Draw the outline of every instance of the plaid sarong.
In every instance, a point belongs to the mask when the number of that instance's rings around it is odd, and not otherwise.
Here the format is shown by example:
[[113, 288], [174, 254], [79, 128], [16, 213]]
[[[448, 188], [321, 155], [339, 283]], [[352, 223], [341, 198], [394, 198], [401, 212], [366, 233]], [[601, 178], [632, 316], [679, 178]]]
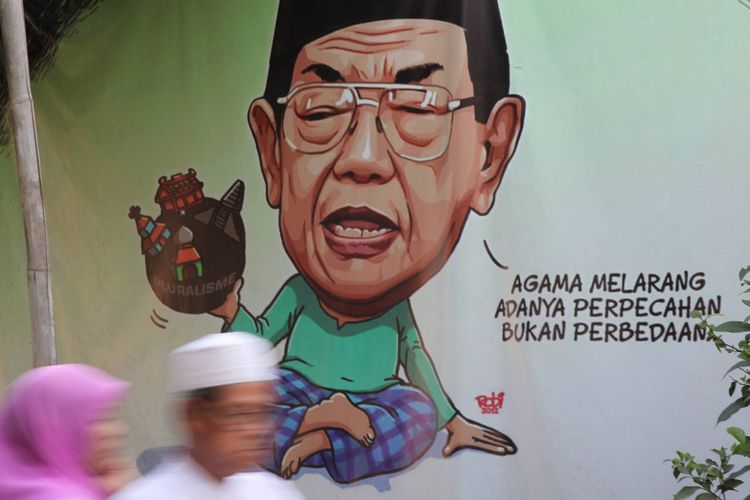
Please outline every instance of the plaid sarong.
[[[344, 393], [353, 403], [368, 414], [376, 437], [371, 447], [363, 447], [345, 431], [338, 429], [325, 429], [333, 449], [312, 455], [302, 465], [311, 467], [325, 467], [332, 479], [338, 482], [347, 483], [373, 476], [402, 470], [418, 459], [431, 445], [436, 435], [437, 416], [435, 407], [430, 398], [417, 388], [406, 384], [395, 384], [378, 392], [362, 393]], [[292, 444], [307, 408], [329, 397], [336, 392], [318, 387], [296, 372], [288, 369], [280, 369], [280, 379], [276, 389], [279, 397], [280, 413], [274, 444], [274, 463], [271, 469], [278, 473], [283, 455]]]

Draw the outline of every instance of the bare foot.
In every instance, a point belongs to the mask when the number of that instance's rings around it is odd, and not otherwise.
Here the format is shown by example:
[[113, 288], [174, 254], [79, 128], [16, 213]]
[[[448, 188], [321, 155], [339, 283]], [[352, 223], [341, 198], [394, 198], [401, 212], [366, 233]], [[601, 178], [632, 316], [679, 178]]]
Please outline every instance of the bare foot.
[[298, 472], [303, 462], [309, 457], [315, 453], [331, 448], [331, 444], [325, 432], [321, 430], [309, 433], [295, 439], [282, 458], [280, 469], [281, 476], [285, 479], [289, 479]]
[[371, 425], [370, 419], [367, 413], [352, 403], [344, 393], [334, 393], [328, 400], [321, 402], [321, 406], [329, 406], [331, 414], [334, 415], [340, 428], [348, 433], [358, 441], [363, 446], [368, 447], [372, 445], [375, 437], [375, 433]]
[[326, 428], [337, 428], [343, 430], [349, 434], [363, 446], [367, 447], [371, 446], [375, 438], [375, 433], [367, 413], [352, 403], [344, 393], [335, 393], [330, 398], [326, 399], [308, 409], [298, 431], [298, 435]]

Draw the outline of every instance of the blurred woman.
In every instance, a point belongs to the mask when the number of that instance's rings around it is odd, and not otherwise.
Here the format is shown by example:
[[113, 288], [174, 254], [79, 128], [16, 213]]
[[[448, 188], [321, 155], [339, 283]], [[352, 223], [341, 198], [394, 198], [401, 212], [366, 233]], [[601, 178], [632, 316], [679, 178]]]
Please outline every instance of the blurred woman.
[[0, 500], [97, 500], [105, 498], [125, 485], [134, 475], [124, 452], [124, 440], [127, 430], [116, 413], [127, 392], [129, 385], [92, 366], [69, 364], [32, 369], [9, 386], [7, 396], [0, 409]]

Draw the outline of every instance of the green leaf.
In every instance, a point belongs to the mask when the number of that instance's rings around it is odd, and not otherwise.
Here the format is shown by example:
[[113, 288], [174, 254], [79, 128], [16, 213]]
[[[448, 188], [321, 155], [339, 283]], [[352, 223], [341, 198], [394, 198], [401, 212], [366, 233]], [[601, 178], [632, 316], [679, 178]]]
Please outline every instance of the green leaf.
[[734, 479], [744, 474], [749, 471], [750, 471], [750, 465], [746, 465], [746, 466], [740, 469], [739, 469], [728, 476], [728, 479]]
[[689, 498], [696, 492], [700, 490], [700, 487], [696, 486], [685, 486], [676, 493], [673, 498], [675, 500], [683, 500]]
[[701, 493], [701, 494], [697, 496], [695, 500], [716, 500], [717, 497], [715, 496], [711, 493]]
[[719, 416], [717, 420], [717, 425], [722, 422], [726, 421], [733, 415], [748, 404], [742, 399], [740, 399], [733, 402], [724, 409]]
[[746, 266], [746, 267], [740, 269], [739, 274], [739, 281], [742, 281], [745, 277], [750, 271], [750, 266]]
[[743, 367], [750, 366], [750, 361], [746, 360], [741, 360], [728, 369], [722, 378], [724, 378], [731, 372], [739, 368]]
[[740, 443], [744, 445], [746, 440], [746, 436], [744, 431], [740, 428], [736, 427], [729, 427], [728, 429], [727, 427], [727, 432], [731, 435]]
[[750, 332], [750, 323], [739, 321], [727, 321], [716, 326], [714, 330], [721, 332], [733, 333]]
[[734, 395], [733, 394], [736, 388], [737, 382], [736, 380], [732, 382], [729, 387], [729, 391], [728, 392], [730, 397]]
[[738, 479], [728, 479], [721, 485], [720, 490], [724, 492], [727, 491], [732, 491], [736, 490], [737, 487], [743, 484], [743, 481], [742, 481]]
[[750, 300], [742, 300], [742, 303], [746, 305], [746, 306], [750, 306]]
[[691, 311], [690, 316], [692, 318], [698, 319], [701, 318], [702, 314], [702, 311], [698, 309], [694, 309], [696, 310]]

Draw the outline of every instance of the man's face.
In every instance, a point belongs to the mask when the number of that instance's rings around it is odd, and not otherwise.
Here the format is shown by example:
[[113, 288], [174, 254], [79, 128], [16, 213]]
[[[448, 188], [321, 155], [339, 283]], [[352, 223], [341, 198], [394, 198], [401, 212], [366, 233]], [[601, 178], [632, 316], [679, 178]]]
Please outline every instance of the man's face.
[[193, 437], [193, 446], [203, 459], [210, 462], [215, 469], [224, 471], [226, 475], [248, 470], [255, 464], [262, 464], [271, 453], [271, 441], [274, 431], [273, 404], [276, 400], [273, 382], [249, 382], [217, 387], [215, 395], [210, 401], [195, 399], [189, 401], [189, 422]]
[[[301, 153], [281, 130], [282, 124], [273, 125], [278, 137], [272, 148], [263, 146], [269, 142], [252, 107], [249, 115], [264, 166], [270, 204], [280, 207], [280, 227], [285, 248], [299, 271], [307, 278], [327, 305], [354, 314], [378, 314], [411, 295], [441, 268], [456, 245], [470, 209], [484, 214], [490, 207], [505, 166], [488, 182], [485, 147], [491, 126], [476, 122], [472, 106], [453, 112], [452, 126], [445, 131], [451, 137], [444, 154], [425, 162], [400, 157], [389, 144], [378, 122], [376, 106], [361, 106], [355, 111], [349, 131], [334, 148], [319, 154]], [[474, 96], [468, 69], [466, 44], [463, 29], [448, 23], [426, 20], [395, 20], [367, 23], [339, 30], [306, 45], [297, 58], [290, 88], [309, 83], [353, 82], [434, 85], [448, 89], [455, 100]], [[359, 89], [360, 98], [379, 99], [382, 89]], [[294, 112], [287, 107], [285, 115]]]

